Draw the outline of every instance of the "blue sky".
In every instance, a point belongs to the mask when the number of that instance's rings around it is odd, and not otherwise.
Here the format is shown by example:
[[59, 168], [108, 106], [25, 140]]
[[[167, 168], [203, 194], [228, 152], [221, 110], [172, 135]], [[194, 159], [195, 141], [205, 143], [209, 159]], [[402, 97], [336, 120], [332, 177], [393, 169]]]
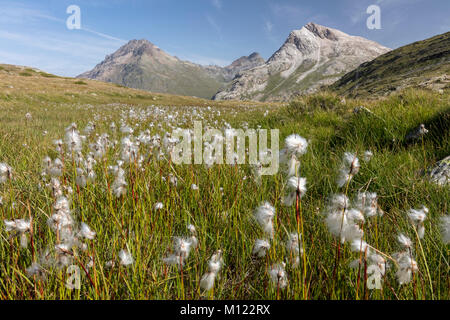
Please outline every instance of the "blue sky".
[[[32, 66], [58, 75], [74, 76], [90, 69], [129, 40], [145, 38], [172, 55], [199, 63], [225, 65], [239, 57], [257, 51], [266, 59], [280, 47], [293, 29], [299, 29], [310, 21], [341, 30], [349, 34], [362, 36], [393, 48], [430, 37], [450, 30], [450, 0], [244, 0], [44, 0], [0, 0], [0, 63], [5, 63]], [[372, 3], [381, 7], [381, 30], [369, 30], [366, 26], [366, 9]], [[81, 30], [69, 30], [66, 26], [67, 15], [66, 10], [69, 5], [78, 5], [81, 10]]]

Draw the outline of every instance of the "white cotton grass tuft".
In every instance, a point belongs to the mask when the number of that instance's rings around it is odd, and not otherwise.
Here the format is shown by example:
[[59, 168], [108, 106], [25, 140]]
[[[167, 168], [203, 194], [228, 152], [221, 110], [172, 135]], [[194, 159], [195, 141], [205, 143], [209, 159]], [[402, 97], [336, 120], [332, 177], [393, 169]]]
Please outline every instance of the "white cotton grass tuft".
[[222, 251], [223, 250], [218, 250], [211, 258], [208, 263], [208, 272], [205, 273], [202, 277], [200, 281], [200, 288], [205, 291], [210, 291], [214, 286], [215, 279], [223, 264]]
[[86, 223], [82, 222], [80, 226], [80, 230], [79, 235], [83, 237], [90, 240], [94, 239], [96, 233], [90, 229], [90, 228]]
[[73, 123], [68, 127], [66, 128], [65, 141], [67, 148], [67, 150], [69, 154], [73, 154], [79, 151], [81, 151], [82, 147], [82, 139], [77, 128], [77, 124]]
[[368, 150], [364, 152], [363, 160], [366, 162], [368, 162], [372, 159], [373, 155], [372, 151]]
[[195, 227], [193, 224], [189, 224], [187, 227], [187, 228], [191, 235], [189, 239], [189, 240], [191, 243], [192, 249], [196, 249], [198, 246], [197, 232]]
[[360, 239], [356, 239], [351, 242], [351, 250], [354, 252], [359, 252], [366, 253], [369, 251], [370, 247], [364, 240]]
[[163, 257], [163, 261], [165, 264], [172, 265], [176, 265], [180, 267], [184, 266], [185, 262], [188, 258], [191, 250], [193, 247], [192, 239], [190, 238], [186, 239], [188, 238], [175, 237], [174, 240], [173, 247], [174, 253], [171, 254], [164, 258]]
[[289, 177], [296, 176], [300, 167], [300, 162], [298, 158], [307, 152], [308, 143], [306, 139], [296, 134], [290, 134], [285, 140], [285, 147], [281, 150], [280, 155], [280, 162], [286, 166], [285, 174]]
[[403, 248], [407, 248], [411, 249], [412, 247], [412, 242], [410, 238], [405, 235], [401, 233], [400, 233], [397, 238], [397, 240], [401, 246], [405, 247]]
[[263, 230], [266, 235], [270, 236], [270, 238], [273, 238], [274, 234], [273, 217], [274, 219], [275, 213], [275, 208], [268, 202], [264, 202], [263, 204], [259, 206], [256, 210], [255, 215], [256, 220]]
[[339, 171], [337, 182], [338, 187], [342, 187], [350, 182], [353, 177], [359, 172], [360, 166], [359, 160], [356, 154], [349, 152], [345, 152], [342, 161], [341, 167]]
[[369, 218], [377, 215], [377, 214], [381, 216], [383, 213], [378, 208], [377, 198], [377, 194], [372, 192], [359, 192], [354, 202], [354, 207], [361, 211], [365, 217]]
[[270, 279], [274, 286], [281, 289], [285, 288], [288, 284], [288, 280], [287, 275], [285, 268], [286, 264], [283, 262], [279, 263], [278, 263], [271, 266], [269, 272]]
[[163, 209], [164, 206], [162, 202], [158, 202], [154, 204], [153, 209], [155, 210], [159, 210]]
[[2, 184], [6, 182], [7, 181], [12, 179], [12, 168], [8, 165], [5, 163], [0, 163], [0, 184]]
[[118, 167], [117, 170], [116, 176], [114, 181], [111, 187], [113, 193], [115, 197], [120, 198], [125, 195], [126, 195], [127, 191], [127, 183], [125, 179], [125, 172], [122, 168]]
[[254, 244], [252, 254], [257, 257], [260, 258], [265, 257], [267, 253], [270, 249], [271, 245], [270, 245], [269, 241], [268, 241], [264, 239], [257, 239]]
[[400, 285], [406, 284], [410, 282], [412, 277], [413, 273], [418, 271], [418, 265], [412, 256], [411, 252], [405, 251], [400, 252], [392, 254], [393, 259], [397, 262], [397, 267], [396, 278]]
[[34, 276], [38, 279], [42, 279], [41, 280], [45, 279], [45, 271], [42, 266], [38, 263], [37, 262], [33, 262], [29, 267], [25, 269], [27, 275], [30, 276]]
[[286, 248], [290, 256], [293, 260], [292, 265], [294, 268], [298, 267], [300, 262], [300, 256], [302, 256], [304, 252], [304, 251], [300, 242], [301, 236], [302, 235], [295, 232], [293, 232], [288, 235], [288, 237], [286, 241]]
[[429, 210], [427, 207], [423, 206], [419, 209], [410, 209], [407, 214], [411, 222], [416, 229], [419, 237], [421, 240], [424, 236], [425, 232], [424, 222], [427, 217], [428, 212], [429, 214]]
[[364, 234], [358, 223], [364, 221], [364, 218], [361, 212], [356, 209], [349, 209], [349, 200], [344, 194], [336, 194], [331, 196], [328, 206], [324, 214], [326, 215], [325, 221], [330, 233], [336, 237], [340, 238], [341, 242], [357, 240], [362, 238]]
[[32, 223], [32, 220], [19, 219], [16, 219], [12, 220], [4, 220], [5, 230], [7, 232], [11, 232], [16, 235], [20, 236], [20, 244], [22, 248], [27, 248], [28, 244], [28, 240], [27, 235], [26, 233], [30, 231]]
[[288, 193], [284, 198], [282, 203], [286, 206], [292, 206], [296, 200], [298, 192], [300, 198], [301, 197], [306, 193], [306, 178], [305, 178], [293, 176], [288, 179], [287, 186]]
[[124, 249], [119, 252], [120, 265], [126, 266], [130, 265], [134, 263], [134, 260], [131, 254], [127, 249]]
[[308, 142], [306, 139], [297, 134], [290, 134], [285, 140], [285, 148], [288, 154], [290, 155], [294, 155], [298, 157], [306, 153], [307, 152]]

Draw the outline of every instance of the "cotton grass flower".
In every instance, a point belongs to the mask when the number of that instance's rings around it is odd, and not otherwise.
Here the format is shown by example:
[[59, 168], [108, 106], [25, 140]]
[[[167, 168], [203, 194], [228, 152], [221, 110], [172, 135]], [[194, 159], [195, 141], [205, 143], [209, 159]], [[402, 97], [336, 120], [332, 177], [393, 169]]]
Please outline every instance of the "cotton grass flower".
[[336, 194], [331, 197], [327, 210], [325, 212], [326, 217], [325, 222], [330, 233], [336, 237], [339, 237], [341, 242], [357, 240], [363, 238], [363, 232], [358, 223], [364, 221], [364, 218], [361, 212], [357, 210], [349, 208], [349, 199], [344, 195], [340, 194]]
[[370, 151], [368, 150], [364, 152], [364, 156], [363, 159], [365, 162], [369, 162], [373, 156], [373, 153]]
[[158, 202], [154, 204], [153, 209], [157, 211], [158, 210], [164, 209], [163, 208], [164, 206], [162, 202]]
[[300, 242], [299, 242], [301, 238], [301, 234], [295, 233], [297, 232], [293, 232], [288, 235], [288, 237], [286, 241], [286, 248], [289, 253], [293, 259], [292, 267], [296, 268], [297, 267], [299, 266], [300, 259], [300, 255], [303, 255], [304, 252]]
[[196, 184], [192, 184], [191, 187], [192, 190], [199, 190], [199, 188]]
[[8, 165], [5, 163], [0, 163], [0, 184], [2, 184], [6, 182], [7, 181], [12, 179], [12, 168]]
[[364, 240], [360, 239], [356, 239], [351, 242], [351, 250], [354, 252], [358, 252], [367, 253], [370, 248], [370, 247]]
[[298, 157], [305, 154], [307, 151], [308, 143], [306, 139], [297, 134], [290, 134], [285, 140], [285, 148], [287, 152], [287, 154], [292, 155], [294, 155]]
[[218, 250], [211, 258], [208, 263], [208, 272], [205, 273], [202, 277], [200, 281], [200, 288], [205, 291], [209, 291], [213, 288], [215, 280], [216, 277], [222, 266], [223, 262], [222, 255], [222, 251]]
[[189, 239], [190, 243], [191, 241], [192, 249], [196, 249], [198, 245], [197, 232], [195, 226], [191, 224], [190, 223], [187, 227], [188, 231], [190, 232], [191, 236]]
[[256, 220], [266, 234], [272, 238], [273, 238], [274, 234], [273, 219], [275, 215], [275, 209], [269, 202], [265, 202], [257, 208], [255, 212], [255, 216]]
[[[363, 213], [365, 217], [369, 218], [375, 216], [380, 212], [378, 209], [377, 199], [377, 195], [376, 193], [368, 192], [359, 192], [357, 195], [356, 199], [354, 202], [354, 206]], [[382, 215], [382, 213], [379, 214]]]
[[410, 209], [407, 214], [414, 227], [415, 227], [419, 236], [419, 238], [423, 238], [424, 236], [425, 231], [424, 222], [427, 217], [428, 212], [429, 214], [429, 209], [424, 206], [423, 205], [421, 209]]
[[254, 244], [252, 254], [255, 256], [259, 258], [265, 257], [271, 246], [270, 245], [269, 241], [268, 241], [264, 239], [257, 239]]
[[397, 263], [398, 268], [396, 274], [396, 278], [400, 285], [406, 284], [410, 282], [412, 277], [413, 273], [418, 271], [418, 264], [413, 258], [411, 253], [404, 251], [403, 252], [399, 252], [392, 255], [392, 256]]
[[91, 240], [95, 238], [96, 233], [90, 229], [90, 228], [86, 223], [82, 222], [80, 228], [80, 233], [79, 231], [80, 236], [81, 236], [87, 239]]
[[397, 240], [401, 246], [402, 245], [405, 248], [411, 249], [412, 247], [412, 242], [410, 238], [405, 235], [401, 233], [400, 233], [397, 238]]
[[134, 260], [131, 254], [127, 249], [124, 249], [119, 252], [120, 265], [127, 266], [133, 264]]
[[288, 194], [283, 200], [283, 204], [286, 206], [292, 206], [294, 203], [296, 199], [298, 194], [300, 198], [306, 193], [306, 178], [305, 178], [293, 176], [288, 179], [287, 185], [288, 193]]
[[173, 246], [174, 252], [174, 253], [169, 255], [165, 258], [163, 258], [163, 262], [169, 265], [176, 265], [180, 267], [184, 266], [185, 262], [189, 256], [190, 252], [192, 248], [192, 243], [190, 239], [183, 238], [179, 237], [175, 237]]
[[283, 289], [288, 285], [288, 281], [287, 274], [285, 270], [286, 263], [282, 262], [272, 265], [269, 271], [269, 274], [271, 282], [278, 288]]
[[21, 247], [26, 248], [27, 248], [28, 244], [28, 239], [26, 233], [30, 231], [32, 222], [32, 220], [19, 219], [15, 219], [13, 220], [4, 220], [5, 227], [5, 231], [8, 232], [12, 232], [14, 236], [15, 235], [19, 235], [20, 237], [20, 243]]
[[342, 161], [341, 169], [340, 167], [337, 183], [338, 187], [342, 187], [350, 182], [351, 179], [359, 172], [360, 166], [359, 160], [356, 155], [356, 154], [348, 152], [345, 152]]
[[297, 175], [297, 172], [300, 166], [300, 162], [298, 158], [307, 152], [308, 143], [306, 139], [296, 134], [293, 134], [288, 136], [285, 140], [285, 148], [281, 150], [280, 155], [280, 162], [286, 165], [286, 173], [288, 177], [295, 176]]
[[82, 139], [77, 129], [77, 125], [73, 122], [67, 129], [66, 127], [65, 141], [67, 148], [68, 153], [74, 153], [82, 150]]
[[126, 195], [127, 189], [127, 183], [125, 180], [125, 172], [122, 168], [118, 168], [117, 174], [115, 179], [111, 187], [113, 193], [116, 198], [120, 198], [125, 195]]
[[28, 276], [32, 276], [38, 278], [36, 279], [44, 280], [45, 278], [45, 271], [43, 267], [38, 263], [37, 262], [33, 262], [29, 267], [25, 269], [26, 272]]

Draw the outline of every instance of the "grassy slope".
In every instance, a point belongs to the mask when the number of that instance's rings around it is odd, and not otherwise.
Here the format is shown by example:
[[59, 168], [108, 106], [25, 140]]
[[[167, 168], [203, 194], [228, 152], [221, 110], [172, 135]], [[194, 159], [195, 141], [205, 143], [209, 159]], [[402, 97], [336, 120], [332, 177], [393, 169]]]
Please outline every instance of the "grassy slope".
[[[389, 93], [397, 89], [397, 87], [412, 86], [418, 86], [423, 82], [435, 77], [445, 74], [450, 75], [450, 31], [444, 34], [410, 44], [389, 52], [379, 57], [374, 60], [363, 64], [353, 71], [345, 75], [330, 88], [338, 93], [353, 96], [366, 96], [374, 94], [379, 95]], [[447, 82], [447, 89], [449, 85]]]
[[[407, 209], [425, 204], [430, 208], [430, 216], [426, 223], [426, 235], [422, 242], [423, 257], [416, 241], [415, 255], [420, 271], [414, 283], [399, 287], [394, 278], [395, 270], [389, 271], [383, 290], [366, 291], [367, 298], [399, 299], [432, 298], [449, 299], [449, 250], [440, 240], [437, 219], [448, 211], [450, 191], [428, 183], [422, 176], [421, 170], [450, 152], [449, 125], [450, 95], [408, 91], [380, 101], [349, 100], [342, 105], [340, 97], [332, 95], [316, 95], [303, 98], [286, 106], [273, 105], [267, 118], [261, 114], [268, 104], [220, 102], [148, 93], [91, 81], [86, 85], [73, 83], [77, 80], [31, 76], [19, 76], [15, 73], [0, 79], [0, 160], [8, 163], [14, 168], [16, 178], [10, 186], [0, 186], [5, 205], [0, 208], [1, 218], [24, 217], [28, 215], [28, 203], [35, 220], [35, 248], [40, 251], [57, 240], [45, 223], [53, 202], [48, 192], [38, 190], [41, 159], [46, 155], [56, 156], [51, 140], [62, 137], [65, 127], [75, 120], [81, 129], [98, 114], [96, 133], [108, 132], [114, 140], [120, 137], [108, 129], [111, 120], [119, 123], [122, 111], [128, 112], [132, 104], [136, 110], [146, 110], [149, 104], [172, 105], [172, 112], [190, 113], [189, 105], [213, 105], [213, 110], [221, 110], [220, 120], [225, 119], [237, 128], [245, 119], [252, 127], [279, 128], [282, 139], [290, 133], [299, 133], [311, 141], [308, 153], [302, 158], [301, 175], [308, 179], [308, 191], [302, 202], [305, 230], [309, 298], [355, 299], [357, 272], [347, 267], [348, 263], [359, 256], [345, 246], [337, 279], [332, 278], [336, 241], [327, 232], [320, 212], [324, 209], [328, 194], [339, 191], [334, 183], [341, 156], [345, 150], [361, 153], [368, 149], [373, 151], [375, 157], [368, 163], [362, 163], [361, 171], [350, 184], [349, 196], [362, 189], [379, 193], [379, 203], [386, 213], [384, 217], [370, 220], [366, 225], [367, 242], [390, 255], [399, 248], [394, 238], [400, 231], [416, 239], [405, 214]], [[127, 194], [136, 193], [135, 202], [130, 195], [123, 200], [111, 199], [106, 189], [112, 178], [104, 173], [101, 164], [97, 168], [97, 182], [73, 197], [73, 216], [86, 222], [98, 233], [87, 253], [79, 253], [84, 262], [88, 253], [95, 256], [96, 264], [92, 272], [93, 285], [83, 276], [82, 290], [68, 291], [59, 279], [66, 276], [64, 271], [52, 271], [45, 284], [26, 277], [24, 271], [32, 262], [32, 250], [19, 248], [17, 240], [9, 238], [0, 226], [0, 298], [73, 299], [81, 298], [142, 299], [200, 298], [198, 282], [207, 267], [207, 260], [216, 249], [224, 249], [225, 265], [218, 278], [212, 296], [217, 299], [277, 298], [276, 290], [268, 281], [266, 266], [290, 258], [284, 246], [287, 231], [295, 231], [295, 210], [280, 205], [284, 176], [264, 177], [261, 186], [253, 182], [248, 167], [215, 166], [211, 170], [198, 166], [177, 166], [173, 169], [162, 162], [146, 166], [144, 171], [134, 174]], [[269, 256], [263, 261], [252, 260], [251, 255], [253, 241], [263, 235], [252, 219], [253, 209], [265, 200], [272, 202], [277, 209], [276, 234]], [[161, 259], [171, 245], [171, 236], [186, 234], [186, 223], [196, 224], [200, 242], [198, 250], [192, 253], [185, 267], [183, 285], [179, 271], [162, 266]], [[109, 270], [103, 266], [127, 244], [136, 260], [132, 267]], [[302, 283], [298, 280], [299, 271], [288, 266], [289, 288], [280, 292], [280, 298], [302, 298]], [[403, 138], [406, 132], [423, 121], [431, 131], [422, 144], [404, 145]], [[373, 111], [376, 116], [353, 115], [352, 108], [362, 104]], [[174, 172], [180, 177], [176, 190], [160, 178]], [[117, 150], [108, 153], [107, 165], [115, 164], [118, 154]], [[151, 208], [156, 201], [164, 202], [164, 210], [156, 212]], [[67, 184], [73, 184], [72, 168], [68, 163]], [[33, 113], [33, 120], [25, 123], [23, 115], [27, 112]], [[197, 193], [189, 188], [195, 182], [201, 189]], [[148, 126], [148, 119], [140, 123], [140, 131]], [[362, 285], [358, 297], [365, 298]], [[155, 121], [165, 124], [156, 114]], [[429, 267], [431, 284], [425, 266]], [[13, 209], [10, 204], [12, 200], [17, 204]], [[3, 89], [12, 84], [15, 89]]]

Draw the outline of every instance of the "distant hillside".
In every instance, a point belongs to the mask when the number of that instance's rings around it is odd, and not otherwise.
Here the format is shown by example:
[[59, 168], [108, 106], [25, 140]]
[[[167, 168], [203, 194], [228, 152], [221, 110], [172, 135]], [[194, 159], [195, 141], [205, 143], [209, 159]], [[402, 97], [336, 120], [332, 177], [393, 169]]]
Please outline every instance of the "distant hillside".
[[[141, 105], [146, 106], [154, 105], [163, 106], [185, 106], [238, 107], [244, 109], [260, 106], [266, 108], [279, 106], [279, 104], [272, 104], [253, 102], [242, 102], [214, 101], [188, 96], [175, 95], [164, 93], [157, 93], [131, 88], [116, 84], [106, 82], [57, 76], [32, 67], [0, 64], [0, 107], [14, 109], [17, 105], [24, 106], [37, 106], [45, 108], [56, 103], [69, 105], [78, 104], [98, 105], [113, 104]], [[57, 114], [54, 121], [60, 121]], [[2, 119], [0, 116], [0, 124]]]
[[220, 88], [233, 79], [236, 74], [244, 70], [263, 64], [264, 60], [259, 54], [255, 53], [247, 57], [242, 57], [226, 67], [212, 66], [203, 66], [188, 61], [184, 61], [168, 54], [147, 40], [132, 40], [107, 57], [92, 70], [79, 75], [78, 77], [116, 83], [133, 88], [142, 89], [154, 92], [168, 93], [189, 96], [193, 96], [210, 99]]
[[428, 88], [436, 90], [444, 89], [450, 87], [450, 32], [443, 34], [421, 41], [410, 44], [389, 52], [369, 62], [364, 63], [354, 70], [344, 76], [330, 87], [334, 91], [340, 94], [356, 97], [360, 96], [377, 95], [385, 95], [398, 90], [408, 87], [415, 87]]

